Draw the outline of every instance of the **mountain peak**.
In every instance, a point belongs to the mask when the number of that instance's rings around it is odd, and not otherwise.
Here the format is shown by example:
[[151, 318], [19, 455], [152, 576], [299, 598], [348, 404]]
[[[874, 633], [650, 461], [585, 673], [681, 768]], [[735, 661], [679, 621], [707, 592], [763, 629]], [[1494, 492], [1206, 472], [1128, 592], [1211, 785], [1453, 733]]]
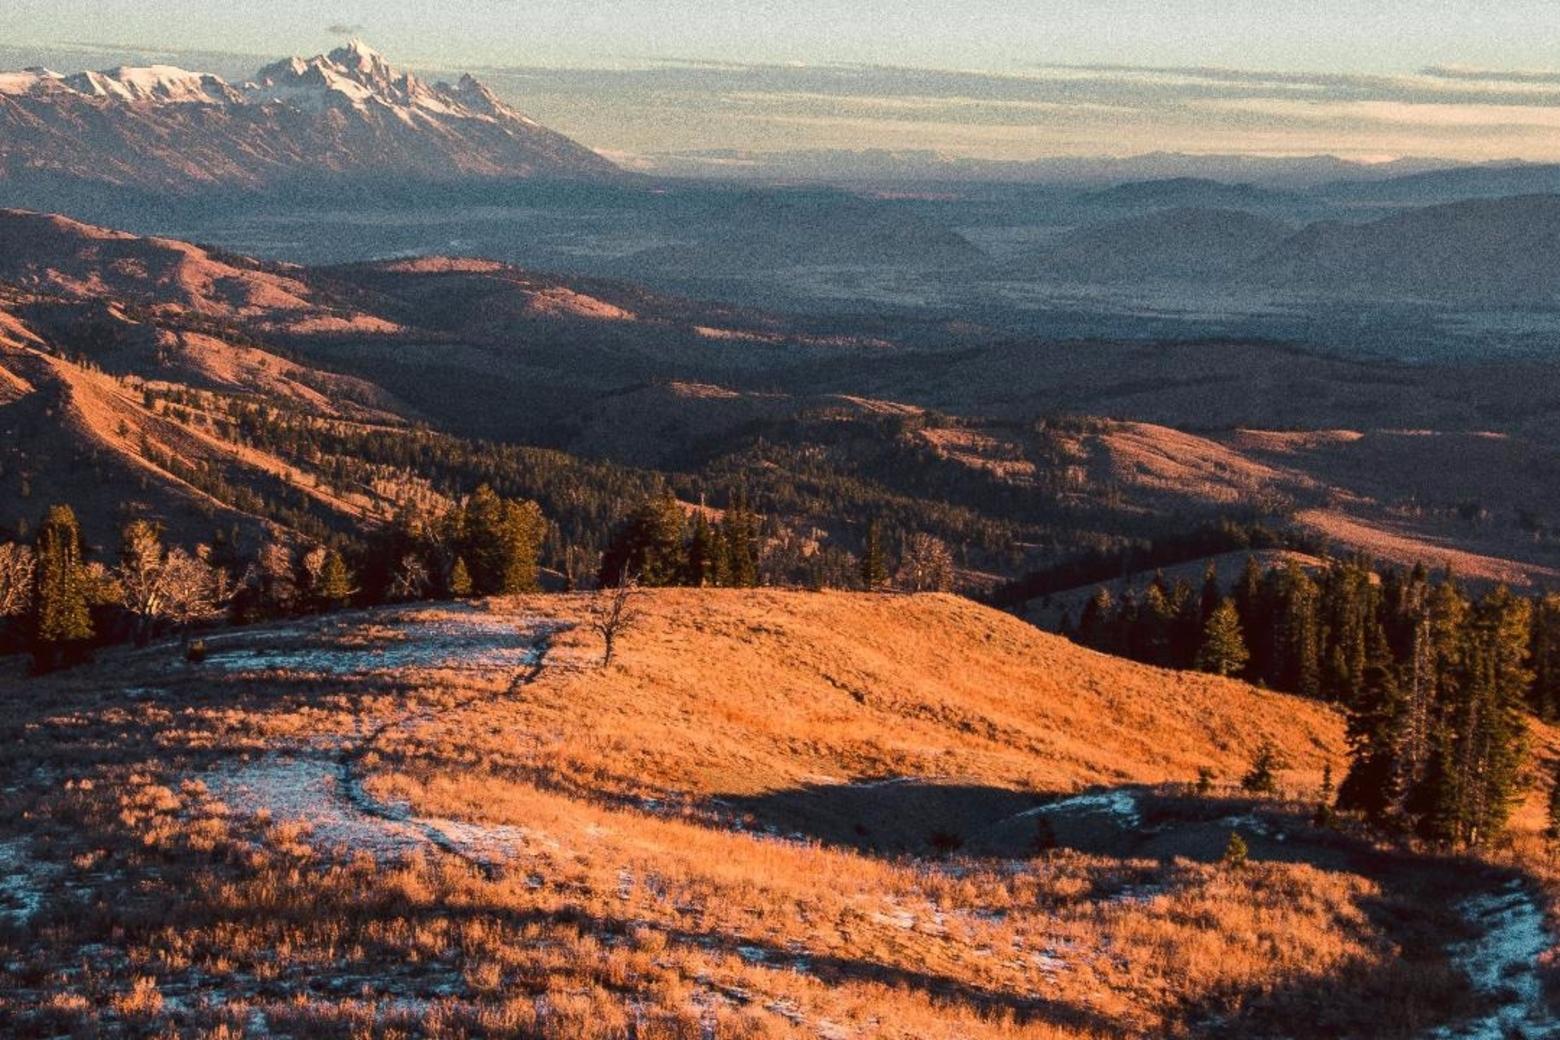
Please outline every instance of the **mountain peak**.
[[[163, 177], [210, 179], [213, 167], [225, 167], [224, 178], [259, 181], [274, 175], [258, 169], [323, 161], [332, 170], [402, 168], [442, 178], [465, 176], [601, 176], [616, 172], [611, 162], [516, 112], [468, 75], [456, 85], [426, 82], [394, 66], [364, 41], [355, 39], [327, 54], [283, 59], [260, 69], [248, 83], [230, 84], [216, 76], [162, 65], [60, 75], [42, 70], [0, 73], [0, 96], [25, 105], [27, 112], [0, 110], [0, 145], [28, 139], [37, 120], [57, 120], [79, 137], [80, 117], [74, 106], [88, 105], [109, 121], [135, 116], [134, 134], [147, 133], [148, 120], [157, 125], [145, 147], [168, 157]], [[299, 138], [295, 159], [282, 159], [244, 139], [243, 128], [258, 124]], [[115, 129], [102, 138], [115, 179], [136, 183], [147, 171], [123, 158], [123, 140]], [[225, 124], [196, 122], [210, 106], [245, 112], [230, 134]], [[204, 149], [215, 154], [199, 162], [191, 157]], [[92, 162], [96, 174], [105, 164]]]
[[354, 38], [344, 46], [332, 50], [327, 57], [331, 62], [361, 81], [374, 82], [387, 82], [394, 78], [395, 72], [385, 57], [359, 38]]

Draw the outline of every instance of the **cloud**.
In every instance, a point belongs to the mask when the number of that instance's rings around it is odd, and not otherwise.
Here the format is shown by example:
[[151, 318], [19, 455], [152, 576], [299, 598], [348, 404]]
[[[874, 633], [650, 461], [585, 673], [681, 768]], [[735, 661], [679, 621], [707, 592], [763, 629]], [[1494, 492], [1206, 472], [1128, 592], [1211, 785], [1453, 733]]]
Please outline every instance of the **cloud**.
[[355, 36], [359, 35], [364, 31], [365, 27], [358, 24], [351, 24], [342, 22], [338, 22], [327, 26], [327, 32], [333, 35], [344, 36]]

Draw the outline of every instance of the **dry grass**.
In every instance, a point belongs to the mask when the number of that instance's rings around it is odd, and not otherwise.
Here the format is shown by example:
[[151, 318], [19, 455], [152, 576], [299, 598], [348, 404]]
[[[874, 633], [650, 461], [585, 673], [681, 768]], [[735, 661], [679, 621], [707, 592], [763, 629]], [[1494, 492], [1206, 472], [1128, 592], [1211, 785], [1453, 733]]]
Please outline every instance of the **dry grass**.
[[[14, 751], [0, 780], [0, 840], [38, 912], [24, 923], [0, 900], [0, 1031], [22, 1035], [707, 1037], [890, 1037], [1405, 1036], [1471, 1008], [1470, 995], [1438, 951], [1460, 926], [1448, 908], [1474, 881], [1307, 826], [1304, 803], [1191, 797], [1178, 786], [1205, 765], [1232, 777], [1264, 736], [1291, 750], [1291, 792], [1303, 799], [1323, 761], [1341, 762], [1341, 722], [1327, 709], [1229, 682], [1166, 673], [1091, 654], [955, 598], [684, 591], [646, 596], [644, 620], [606, 671], [583, 628], [560, 632], [536, 681], [475, 643], [382, 671], [408, 635], [427, 641], [482, 620], [469, 611], [432, 607], [347, 616], [214, 640], [209, 664], [190, 669], [167, 647], [117, 652], [93, 669], [33, 684], [0, 710], [0, 735]], [[1049, 794], [1098, 785], [1129, 789], [1138, 827], [1087, 813], [1053, 818], [1064, 848], [1038, 849], [1034, 808]], [[580, 619], [584, 598], [537, 598], [488, 606], [528, 630]], [[362, 811], [344, 828], [339, 760], [347, 752], [384, 819]], [[237, 786], [232, 777], [320, 779], [319, 803], [298, 812], [295, 791]], [[1238, 872], [1216, 862], [1230, 829], [1250, 837], [1254, 863]], [[959, 827], [962, 849], [934, 852], [925, 830]], [[263, 670], [238, 668], [237, 649], [264, 650]]]

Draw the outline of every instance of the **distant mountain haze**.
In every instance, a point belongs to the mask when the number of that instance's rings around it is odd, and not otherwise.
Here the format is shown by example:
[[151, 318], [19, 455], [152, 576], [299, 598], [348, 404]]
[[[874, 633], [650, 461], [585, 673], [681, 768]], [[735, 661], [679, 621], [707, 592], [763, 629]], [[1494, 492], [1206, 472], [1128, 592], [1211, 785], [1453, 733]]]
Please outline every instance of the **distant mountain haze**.
[[614, 163], [510, 108], [469, 74], [455, 83], [427, 83], [395, 68], [365, 44], [357, 40], [326, 55], [280, 61], [259, 70], [251, 81], [235, 84], [216, 76], [160, 65], [63, 75], [41, 68], [0, 74], [0, 179], [52, 177], [174, 192], [214, 186], [262, 187], [295, 175], [401, 175], [433, 180], [484, 178], [605, 178], [619, 174]]

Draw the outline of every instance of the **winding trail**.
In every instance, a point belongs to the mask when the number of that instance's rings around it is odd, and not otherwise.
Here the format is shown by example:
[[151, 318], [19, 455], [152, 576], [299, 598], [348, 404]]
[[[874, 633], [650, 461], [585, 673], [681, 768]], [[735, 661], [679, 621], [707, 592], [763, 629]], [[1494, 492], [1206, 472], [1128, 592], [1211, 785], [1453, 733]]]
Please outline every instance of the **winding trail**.
[[[338, 791], [349, 807], [358, 814], [386, 823], [412, 827], [431, 845], [462, 860], [491, 879], [499, 873], [500, 866], [471, 849], [469, 842], [451, 833], [456, 830], [488, 834], [519, 835], [518, 829], [455, 824], [451, 821], [436, 821], [412, 815], [369, 794], [363, 783], [361, 763], [384, 735], [392, 731], [448, 717], [489, 698], [490, 694], [476, 693], [460, 699], [450, 705], [410, 712], [383, 722], [355, 743], [343, 749], [338, 756]], [[555, 625], [540, 628], [539, 635], [528, 653], [526, 666], [513, 679], [503, 696], [512, 697], [537, 680], [544, 671], [554, 636], [559, 630]]]
[[215, 796], [247, 813], [306, 824], [312, 844], [391, 859], [431, 846], [494, 878], [536, 836], [522, 827], [418, 816], [407, 806], [381, 800], [367, 790], [365, 763], [389, 733], [451, 718], [477, 704], [517, 696], [544, 673], [555, 637], [570, 626], [555, 619], [531, 617], [508, 618], [474, 611], [469, 617], [454, 621], [443, 617], [414, 619], [394, 646], [347, 650], [335, 647], [248, 646], [214, 655], [220, 667], [243, 669], [298, 668], [334, 675], [365, 676], [409, 668], [490, 673], [517, 670], [504, 692], [475, 691], [443, 704], [414, 707], [362, 720], [355, 735], [298, 746], [280, 747], [258, 759], [233, 762], [199, 775]]

